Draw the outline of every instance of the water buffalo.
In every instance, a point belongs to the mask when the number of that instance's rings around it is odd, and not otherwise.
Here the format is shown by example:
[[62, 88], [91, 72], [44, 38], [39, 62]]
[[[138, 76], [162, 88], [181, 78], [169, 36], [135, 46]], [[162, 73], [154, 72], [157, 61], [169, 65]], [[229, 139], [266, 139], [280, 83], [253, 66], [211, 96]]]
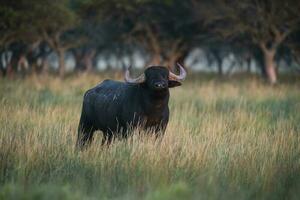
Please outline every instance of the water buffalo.
[[169, 110], [168, 106], [169, 96], [169, 88], [180, 86], [186, 75], [185, 69], [179, 64], [177, 64], [180, 70], [180, 74], [176, 75], [163, 66], [151, 66], [146, 69], [142, 75], [135, 79], [130, 77], [129, 68], [125, 73], [125, 82], [121, 82], [112, 80], [105, 80], [95, 87], [87, 91], [84, 96], [81, 116], [78, 129], [77, 147], [81, 149], [92, 141], [94, 131], [101, 130], [103, 134], [102, 144], [110, 143], [114, 137], [127, 137], [128, 129], [130, 127], [134, 128], [140, 126], [146, 130], [151, 130], [157, 135], [164, 132], [168, 123], [169, 117]]

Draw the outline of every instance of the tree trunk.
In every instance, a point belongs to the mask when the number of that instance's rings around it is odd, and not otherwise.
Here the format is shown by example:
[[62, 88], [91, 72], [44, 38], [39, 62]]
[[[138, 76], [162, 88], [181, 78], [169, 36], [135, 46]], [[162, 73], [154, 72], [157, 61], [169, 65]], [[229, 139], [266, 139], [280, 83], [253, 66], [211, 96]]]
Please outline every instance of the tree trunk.
[[184, 50], [177, 58], [176, 63], [174, 64], [179, 63], [183, 65], [185, 60], [189, 53], [189, 51], [188, 50]]
[[223, 59], [221, 53], [221, 51], [220, 50], [216, 48], [213, 48], [209, 51], [211, 51], [211, 53], [213, 56], [216, 62], [217, 66], [217, 71], [219, 76], [222, 77], [223, 75]]
[[247, 73], [251, 73], [251, 58], [246, 58], [247, 69]]
[[182, 64], [180, 65], [184, 65], [184, 61], [187, 55], [188, 55], [187, 51], [181, 51], [179, 52], [178, 50], [178, 52], [171, 54], [166, 61], [166, 66], [171, 70], [176, 72], [180, 72], [178, 70], [177, 63]]
[[6, 73], [6, 70], [4, 64], [2, 60], [2, 55], [6, 53], [5, 51], [1, 51], [0, 54], [0, 62], [1, 76], [4, 77], [5, 77]]
[[263, 50], [264, 56], [264, 61], [265, 69], [268, 80], [272, 85], [277, 83], [276, 63], [275, 60], [276, 49], [265, 49]]
[[27, 59], [25, 55], [26, 54], [21, 54], [18, 61], [17, 66], [19, 73], [21, 73], [21, 76], [24, 77], [25, 77], [26, 73], [27, 73], [28, 69], [29, 68]]
[[83, 58], [83, 54], [81, 49], [75, 49], [73, 53], [75, 60], [75, 70], [78, 71], [82, 70], [83, 66], [82, 68], [83, 63], [82, 62]]
[[146, 63], [146, 66], [155, 65], [161, 65], [162, 64], [161, 61], [161, 55], [158, 53], [154, 53], [150, 56], [152, 57], [150, 58], [149, 62]]
[[218, 74], [219, 76], [223, 76], [223, 64], [222, 59], [217, 58], [216, 61], [217, 59], [217, 69], [218, 67], [217, 71], [218, 69]]
[[83, 60], [85, 67], [86, 72], [90, 73], [93, 69], [93, 59], [96, 53], [96, 51], [94, 50], [90, 50], [90, 51], [86, 53], [83, 59]]
[[44, 75], [48, 75], [49, 71], [49, 65], [48, 61], [46, 57], [44, 58], [43, 56], [41, 66], [42, 70], [42, 74]]
[[7, 70], [6, 68], [7, 75], [9, 78], [13, 78], [18, 67], [17, 64], [18, 66], [18, 57], [14, 54], [13, 53], [10, 60], [7, 64]]
[[177, 57], [176, 55], [172, 55], [165, 61], [164, 65], [170, 69], [168, 70], [173, 70], [174, 67], [176, 63]]
[[65, 59], [64, 61], [65, 57], [64, 59], [65, 55], [65, 50], [63, 49], [58, 49], [57, 54], [58, 52], [59, 66], [59, 75], [62, 79], [65, 75]]

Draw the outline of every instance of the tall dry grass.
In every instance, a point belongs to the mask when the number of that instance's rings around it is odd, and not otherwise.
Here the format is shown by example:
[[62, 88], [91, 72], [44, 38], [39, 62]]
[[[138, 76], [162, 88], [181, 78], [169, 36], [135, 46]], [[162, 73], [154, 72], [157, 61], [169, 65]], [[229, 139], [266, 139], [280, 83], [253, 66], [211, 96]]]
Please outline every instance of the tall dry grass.
[[183, 87], [172, 89], [170, 103], [171, 119], [163, 140], [157, 142], [151, 135], [138, 130], [127, 140], [117, 140], [109, 148], [101, 146], [101, 133], [97, 134], [92, 145], [87, 151], [79, 152], [74, 151], [78, 121], [80, 116], [81, 102], [84, 91], [101, 81], [104, 77], [82, 75], [62, 80], [50, 77], [32, 77], [28, 80], [0, 80], [0, 199], [174, 199], [298, 199], [300, 186], [300, 97], [298, 83], [280, 85], [276, 87], [270, 87], [256, 80], [218, 82], [213, 80], [209, 81], [187, 80]]

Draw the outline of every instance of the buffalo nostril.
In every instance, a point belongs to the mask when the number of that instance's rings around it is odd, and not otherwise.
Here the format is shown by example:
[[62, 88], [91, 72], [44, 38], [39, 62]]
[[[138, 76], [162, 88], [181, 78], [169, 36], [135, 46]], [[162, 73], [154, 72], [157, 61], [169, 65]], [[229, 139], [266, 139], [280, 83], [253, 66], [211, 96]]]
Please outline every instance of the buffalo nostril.
[[159, 83], [155, 83], [155, 87], [158, 88], [162, 87], [161, 86], [161, 84]]
[[155, 87], [161, 89], [161, 88], [165, 88], [166, 84], [161, 82], [159, 83], [155, 83]]

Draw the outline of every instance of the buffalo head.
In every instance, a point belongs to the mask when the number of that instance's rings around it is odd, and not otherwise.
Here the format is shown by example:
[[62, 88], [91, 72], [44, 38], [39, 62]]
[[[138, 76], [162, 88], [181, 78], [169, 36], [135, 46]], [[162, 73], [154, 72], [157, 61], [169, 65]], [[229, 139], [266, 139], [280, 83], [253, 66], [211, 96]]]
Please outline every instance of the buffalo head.
[[129, 83], [143, 83], [147, 85], [151, 90], [158, 90], [156, 91], [163, 90], [170, 88], [180, 86], [182, 81], [184, 80], [186, 76], [186, 72], [183, 66], [178, 63], [177, 62], [177, 66], [178, 66], [180, 70], [180, 74], [178, 75], [175, 74], [170, 71], [165, 67], [159, 66], [151, 66], [146, 69], [142, 75], [141, 75], [137, 78], [131, 78], [130, 75], [129, 69], [126, 70], [125, 75], [125, 81]]

